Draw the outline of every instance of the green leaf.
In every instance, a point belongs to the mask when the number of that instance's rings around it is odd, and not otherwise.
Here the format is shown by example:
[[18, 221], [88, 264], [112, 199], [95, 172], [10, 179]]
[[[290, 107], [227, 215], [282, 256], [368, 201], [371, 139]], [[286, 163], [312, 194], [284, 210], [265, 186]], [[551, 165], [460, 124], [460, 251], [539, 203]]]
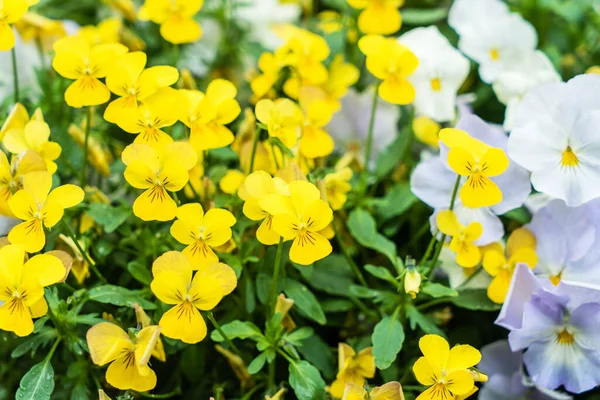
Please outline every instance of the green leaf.
[[387, 281], [397, 286], [398, 282], [392, 274], [387, 268], [380, 266], [376, 266], [369, 264], [364, 267], [367, 272], [368, 272], [375, 277], [379, 279]]
[[145, 264], [137, 260], [127, 263], [127, 269], [134, 278], [145, 285], [150, 285], [151, 281], [152, 281], [152, 277], [151, 273]]
[[524, 207], [519, 207], [521, 208], [514, 209], [509, 211], [503, 215], [505, 217], [516, 221], [523, 225], [527, 224], [531, 221], [532, 217], [531, 213]]
[[310, 278], [306, 281], [314, 288], [327, 293], [340, 296], [347, 296], [348, 287], [354, 283], [354, 278], [353, 273], [346, 259], [341, 254], [331, 254], [331, 255], [315, 263], [315, 267]]
[[451, 299], [451, 302], [458, 307], [471, 310], [492, 311], [500, 310], [501, 305], [495, 303], [490, 300], [487, 295], [487, 291], [484, 289], [467, 289], [461, 291], [458, 296]]
[[[231, 339], [239, 338], [240, 339], [246, 339], [248, 338], [257, 339], [262, 337], [262, 334], [260, 330], [257, 326], [250, 322], [235, 320], [221, 326], [224, 333]], [[221, 335], [218, 330], [214, 329], [211, 333], [211, 339], [217, 342], [221, 342], [225, 340]]]
[[89, 205], [87, 213], [94, 221], [103, 226], [106, 233], [112, 233], [131, 216], [132, 212], [131, 207], [124, 204], [114, 207], [109, 204], [101, 203], [93, 203]]
[[266, 361], [266, 353], [262, 351], [257, 357], [252, 360], [248, 366], [248, 372], [253, 375], [259, 372], [263, 367]]
[[342, 299], [329, 299], [321, 302], [322, 307], [326, 314], [328, 313], [343, 312], [350, 311], [354, 306], [352, 302], [348, 300]]
[[403, 182], [397, 184], [391, 188], [383, 198], [377, 199], [375, 201], [375, 212], [386, 221], [392, 218], [403, 214], [411, 208], [419, 199], [412, 193], [409, 182]]
[[427, 282], [421, 286], [421, 290], [422, 292], [431, 296], [435, 298], [446, 297], [455, 297], [459, 295], [457, 291], [446, 286], [436, 283]]
[[402, 325], [397, 319], [395, 315], [384, 317], [375, 327], [371, 338], [373, 345], [373, 354], [377, 368], [380, 369], [387, 369], [395, 360], [402, 347], [405, 336]]
[[336, 365], [337, 360], [328, 344], [319, 336], [315, 334], [309, 339], [303, 341], [301, 346], [297, 348], [303, 358], [318, 368], [318, 369], [328, 381], [333, 379], [337, 371]]
[[284, 336], [284, 340], [290, 343], [295, 346], [301, 346], [303, 340], [308, 338], [314, 335], [314, 330], [310, 327], [302, 327]]
[[351, 285], [349, 288], [349, 292], [353, 295], [359, 298], [373, 298], [377, 296], [377, 291], [374, 289], [368, 288], [363, 286], [355, 285]]
[[440, 7], [438, 8], [426, 9], [422, 9], [406, 8], [402, 10], [402, 20], [404, 24], [411, 25], [430, 25], [445, 19], [448, 13], [448, 9], [445, 7]]
[[43, 328], [36, 334], [30, 336], [26, 338], [16, 347], [15, 347], [11, 353], [11, 358], [16, 358], [20, 357], [29, 352], [34, 352], [40, 347], [46, 346], [50, 342], [57, 337], [57, 330], [50, 328]]
[[392, 143], [384, 150], [380, 152], [375, 162], [375, 167], [374, 174], [380, 179], [384, 177], [392, 171], [399, 161], [400, 155], [404, 154], [406, 147], [409, 143], [409, 133], [398, 135]]
[[415, 330], [417, 326], [424, 332], [428, 334], [436, 334], [445, 338], [446, 336], [443, 330], [442, 330], [432, 321], [425, 315], [421, 313], [413, 306], [409, 306], [406, 311], [406, 314], [409, 320], [409, 325], [411, 330]]
[[294, 306], [296, 306], [302, 313], [302, 314], [320, 324], [323, 325], [327, 322], [325, 314], [320, 305], [317, 299], [311, 291], [304, 285], [297, 281], [290, 279], [286, 279], [284, 285], [284, 291], [287, 296], [295, 302]]
[[363, 246], [377, 251], [385, 255], [389, 258], [393, 265], [395, 265], [397, 261], [396, 248], [395, 244], [385, 237], [377, 232], [375, 220], [373, 218], [367, 211], [357, 208], [350, 213], [347, 223], [350, 232], [357, 242]]
[[141, 307], [149, 310], [156, 309], [156, 305], [154, 303], [150, 302], [142, 297], [139, 292], [126, 289], [122, 287], [111, 285], [102, 285], [89, 290], [88, 295], [89, 299], [97, 302], [119, 306], [125, 306], [133, 308], [136, 303]]
[[89, 325], [91, 326], [101, 322], [106, 322], [103, 318], [99, 317], [97, 313], [94, 313], [90, 314], [70, 316], [69, 316], [68, 320], [73, 323], [78, 324]]
[[324, 398], [325, 388], [325, 383], [317, 369], [313, 365], [306, 361], [303, 360], [298, 362], [289, 364], [289, 382], [299, 400], [312, 400]]
[[15, 398], [17, 400], [45, 400], [50, 398], [54, 390], [54, 371], [50, 362], [50, 359], [46, 359], [41, 362], [33, 366], [23, 377], [20, 382], [19, 388], [16, 393]]

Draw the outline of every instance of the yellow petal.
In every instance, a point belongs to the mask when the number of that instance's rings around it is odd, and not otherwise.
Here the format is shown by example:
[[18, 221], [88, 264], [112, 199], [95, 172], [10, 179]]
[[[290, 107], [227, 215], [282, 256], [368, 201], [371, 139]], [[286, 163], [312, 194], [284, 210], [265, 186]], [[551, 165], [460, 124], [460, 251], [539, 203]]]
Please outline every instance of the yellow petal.
[[237, 94], [237, 90], [235, 86], [229, 81], [222, 79], [214, 79], [208, 86], [206, 91], [206, 95], [214, 104], [218, 104], [222, 102], [227, 100], [234, 99]]
[[333, 211], [325, 201], [319, 199], [309, 204], [305, 211], [303, 215], [303, 221], [306, 225], [306, 229], [316, 232], [322, 230], [330, 224], [333, 219]]
[[316, 186], [308, 182], [304, 181], [294, 181], [289, 184], [290, 194], [291, 199], [295, 209], [298, 214], [303, 214], [309, 205], [320, 198], [320, 192]]
[[24, 246], [25, 250], [29, 253], [34, 253], [42, 250], [45, 244], [45, 234], [43, 228], [42, 221], [37, 219], [18, 224], [9, 232], [8, 239], [13, 244], [20, 244]]
[[140, 189], [146, 189], [152, 186], [153, 183], [156, 178], [156, 173], [144, 162], [140, 160], [132, 160], [127, 166], [124, 173], [124, 177], [129, 184], [135, 188]]
[[16, 103], [11, 109], [9, 114], [5, 121], [0, 129], [0, 139], [2, 139], [7, 132], [12, 129], [16, 129], [23, 130], [26, 124], [29, 120], [29, 116], [26, 108], [20, 103]]
[[345, 367], [346, 363], [346, 360], [350, 359], [354, 357], [356, 353], [352, 347], [345, 343], [339, 343], [338, 346], [338, 369], [341, 370]]
[[303, 128], [302, 136], [299, 143], [300, 152], [307, 158], [313, 158], [324, 157], [332, 153], [334, 148], [334, 142], [330, 135], [322, 129], [309, 127], [304, 129]]
[[126, 332], [116, 325], [108, 322], [102, 322], [95, 325], [87, 331], [86, 337], [91, 357], [93, 362], [98, 365], [104, 365], [123, 355], [133, 349], [133, 344]]
[[11, 26], [3, 22], [0, 26], [0, 51], [4, 52], [10, 50], [14, 48], [16, 39], [12, 30]]
[[526, 263], [529, 268], [533, 269], [537, 265], [538, 259], [536, 252], [533, 249], [524, 247], [518, 250], [510, 257], [509, 262], [511, 265], [515, 265], [517, 263]]
[[416, 96], [416, 91], [410, 82], [403, 78], [392, 75], [381, 83], [379, 87], [378, 92], [382, 99], [393, 104], [404, 105], [412, 103]]
[[163, 272], [168, 271], [176, 272], [183, 280], [186, 286], [191, 282], [192, 276], [192, 268], [188, 260], [181, 252], [175, 251], [169, 251], [158, 257], [154, 262], [152, 266], [152, 273], [154, 277]]
[[50, 128], [47, 123], [40, 121], [35, 121], [31, 120], [24, 128], [25, 139], [29, 148], [34, 149], [40, 149], [42, 145], [48, 141], [50, 134]]
[[155, 347], [159, 339], [160, 335], [160, 327], [155, 325], [143, 328], [136, 336], [135, 353], [135, 357], [136, 361], [139, 366], [145, 366], [148, 362]]
[[189, 180], [188, 170], [178, 163], [174, 162], [165, 162], [163, 168], [158, 177], [159, 180], [164, 183], [164, 187], [168, 190], [172, 192], [176, 192], [182, 189], [186, 185]]
[[136, 199], [133, 205], [133, 210], [135, 215], [145, 221], [150, 221], [154, 220], [161, 221], [167, 221], [171, 220], [175, 217], [177, 210], [177, 205], [162, 186], [155, 185], [147, 190]]
[[456, 370], [462, 370], [473, 367], [481, 361], [481, 355], [479, 351], [473, 347], [468, 345], [455, 345], [450, 351], [448, 362], [446, 366], [446, 372], [449, 373]]
[[448, 163], [453, 170], [453, 171], [462, 176], [470, 176], [476, 164], [475, 159], [471, 153], [461, 147], [451, 147], [448, 153]]
[[177, 211], [177, 217], [179, 220], [186, 221], [194, 225], [199, 226], [203, 224], [204, 213], [202, 205], [198, 203], [191, 203], [180, 206]]
[[68, 105], [75, 108], [80, 108], [84, 106], [94, 106], [106, 103], [110, 98], [110, 92], [104, 84], [94, 77], [84, 77], [78, 79], [69, 86], [65, 93], [65, 100]]
[[36, 200], [30, 192], [23, 190], [21, 190], [16, 193], [8, 200], [8, 204], [13, 214], [18, 218], [24, 220], [29, 220], [33, 218], [33, 214], [38, 210], [37, 204], [38, 204]]
[[456, 216], [452, 211], [448, 210], [440, 211], [436, 217], [436, 223], [439, 230], [446, 235], [454, 237], [460, 234], [461, 226]]
[[457, 257], [456, 262], [461, 266], [467, 268], [471, 268], [477, 266], [481, 260], [481, 252], [479, 248], [475, 245], [471, 243], [466, 242], [462, 242], [460, 247], [457, 253]]
[[371, 390], [370, 396], [372, 400], [404, 400], [404, 396], [401, 384], [398, 382], [389, 382], [379, 387], [375, 387]]
[[[9, 244], [11, 245], [6, 245], [0, 248], [0, 278], [1, 276], [0, 285], [5, 288], [0, 296], [5, 296], [4, 291], [11, 292], [9, 296], [2, 298], [5, 300], [12, 298], [12, 290], [20, 285], [25, 255], [25, 248], [21, 245]], [[10, 288], [7, 291], [6, 288]]]
[[216, 123], [211, 123], [207, 125], [200, 125], [196, 124], [192, 126], [190, 137], [190, 143], [195, 149], [202, 150], [215, 149], [227, 146], [234, 142], [234, 135], [229, 129]]
[[47, 314], [48, 310], [48, 305], [46, 301], [42, 296], [37, 302], [30, 306], [30, 311], [32, 318], [39, 318]]
[[502, 193], [496, 183], [495, 183], [486, 176], [479, 173], [473, 173], [461, 188], [459, 195], [461, 200], [465, 206], [472, 208], [488, 207], [500, 203], [502, 200]]
[[514, 253], [518, 250], [522, 248], [530, 248], [535, 250], [537, 246], [537, 242], [535, 237], [531, 231], [523, 227], [515, 229], [508, 238], [507, 243], [507, 253], [509, 256]]
[[199, 311], [194, 306], [191, 302], [187, 301], [173, 307], [163, 315], [159, 323], [164, 336], [174, 339], [178, 339], [186, 343], [192, 344], [197, 343], [204, 339], [207, 333], [207, 326]]
[[197, 271], [193, 281], [199, 281], [205, 278], [213, 279], [218, 282], [222, 290], [222, 295], [224, 296], [230, 294], [234, 290], [237, 285], [237, 278], [235, 273], [232, 268], [225, 264], [221, 263], [216, 263], [201, 268]]
[[106, 372], [106, 379], [109, 384], [118, 389], [123, 390], [133, 390], [141, 392], [149, 391], [155, 387], [157, 380], [156, 375], [153, 370], [147, 367], [141, 369], [136, 365], [134, 352], [115, 360], [108, 368]]
[[285, 214], [290, 215], [296, 217], [297, 214], [293, 203], [291, 197], [279, 194], [270, 194], [272, 195], [267, 195], [260, 199], [259, 204], [260, 207], [269, 214], [274, 216], [276, 215]]
[[63, 264], [60, 259], [54, 256], [45, 254], [41, 254], [31, 257], [24, 265], [23, 279], [25, 280], [30, 277], [36, 279], [42, 287], [48, 286], [61, 281], [65, 278], [67, 272]]
[[45, 171], [37, 171], [28, 174], [23, 177], [23, 186], [24, 190], [32, 194], [36, 202], [41, 205], [45, 202], [49, 192], [52, 185], [52, 178], [51, 174]]
[[503, 254], [496, 250], [489, 250], [484, 252], [483, 259], [482, 263], [484, 268], [491, 276], [495, 276], [499, 273], [501, 269], [503, 269], [507, 261]]
[[446, 385], [433, 385], [427, 389], [418, 396], [415, 400], [431, 400], [450, 399], [454, 399], [453, 394], [447, 389]]
[[418, 382], [426, 386], [430, 386], [436, 384], [440, 374], [440, 370], [436, 368], [432, 367], [425, 357], [421, 357], [413, 364], [413, 372]]
[[68, 208], [73, 207], [77, 205], [83, 201], [85, 194], [83, 190], [79, 187], [75, 185], [70, 184], [66, 184], [58, 187], [50, 192], [47, 198], [46, 203], [54, 202], [58, 204], [63, 208]]
[[275, 189], [273, 179], [267, 172], [263, 171], [255, 171], [246, 177], [244, 184], [246, 190], [249, 195], [257, 199], [259, 199], [269, 194], [275, 193]]
[[397, 8], [381, 5], [374, 5], [366, 8], [360, 15], [358, 21], [359, 30], [367, 34], [378, 34], [387, 35], [395, 33], [400, 29], [402, 22], [401, 15]]
[[508, 158], [503, 150], [499, 148], [491, 148], [487, 150], [487, 151], [479, 161], [479, 163], [482, 167], [482, 173], [488, 176], [496, 176], [502, 174], [508, 168], [509, 162]]
[[182, 275], [174, 271], [165, 271], [156, 275], [151, 283], [151, 289], [155, 296], [164, 303], [172, 305], [181, 303], [185, 295], [187, 294], [189, 281], [186, 281]]
[[196, 242], [198, 239], [199, 232], [198, 225], [189, 221], [195, 221], [192, 219], [185, 219], [187, 220], [177, 219], [173, 224], [170, 229], [171, 235], [178, 241], [183, 244], [189, 245]]
[[165, 163], [175, 162], [182, 166], [186, 170], [190, 170], [197, 164], [198, 160], [198, 156], [195, 150], [188, 143], [182, 142], [172, 142], [166, 146], [165, 151]]
[[295, 238], [290, 250], [290, 259], [291, 261], [301, 265], [309, 265], [328, 256], [332, 251], [332, 247], [329, 241], [319, 233], [304, 230], [298, 233], [298, 236]]
[[487, 289], [487, 294], [490, 299], [494, 302], [498, 304], [503, 304], [509, 289], [512, 277], [512, 273], [507, 270], [502, 270], [494, 278], [489, 285]]
[[200, 39], [202, 35], [201, 25], [192, 19], [189, 19], [172, 17], [160, 26], [160, 32], [163, 38], [169, 42], [175, 44], [191, 43]]
[[375, 363], [374, 357], [372, 353], [372, 347], [367, 347], [359, 352], [355, 359], [356, 367], [356, 371], [362, 376], [369, 379], [374, 377], [376, 368]]
[[3, 330], [13, 332], [18, 336], [22, 337], [31, 334], [33, 331], [33, 323], [29, 308], [20, 298], [13, 298], [13, 299], [5, 303], [0, 306], [0, 329]]
[[269, 215], [262, 222], [256, 232], [256, 236], [259, 242], [265, 245], [273, 245], [278, 243], [280, 239], [280, 235], [274, 230], [273, 225], [273, 217]]
[[47, 202], [42, 209], [41, 213], [43, 216], [43, 223], [47, 228], [51, 228], [57, 224], [62, 218], [64, 214], [64, 209], [60, 205], [55, 202]]
[[481, 235], [483, 231], [483, 226], [478, 222], [474, 222], [469, 224], [466, 228], [464, 232], [464, 240], [468, 242], [472, 242], [478, 240]]
[[236, 222], [235, 218], [231, 212], [227, 210], [218, 208], [214, 208], [209, 210], [204, 216], [202, 223], [205, 227], [218, 227], [216, 226], [225, 227], [229, 227], [233, 226]]
[[268, 216], [268, 213], [263, 210], [259, 205], [258, 201], [254, 199], [250, 199], [245, 202], [243, 206], [243, 212], [245, 216], [252, 220], [257, 221], [263, 220], [264, 218]]
[[448, 342], [440, 336], [433, 334], [429, 334], [420, 338], [419, 343], [419, 347], [425, 358], [429, 364], [432, 370], [436, 371], [438, 377], [447, 364], [450, 353]]
[[25, 133], [23, 129], [11, 129], [6, 132], [4, 138], [3, 143], [6, 148], [10, 153], [15, 154], [19, 154], [29, 149], [29, 147], [25, 138]]
[[199, 277], [195, 276], [189, 291], [189, 294], [195, 307], [201, 310], [211, 310], [220, 302], [224, 295], [221, 284], [218, 280], [208, 276], [202, 275]]
[[255, 110], [256, 118], [261, 122], [267, 125], [271, 122], [272, 115], [275, 108], [275, 104], [272, 100], [264, 99], [259, 101], [256, 105]]
[[273, 216], [272, 223], [272, 228], [278, 235], [282, 236], [285, 241], [295, 239], [299, 233], [298, 230], [298, 226], [300, 222], [297, 217], [287, 214], [278, 214]]
[[53, 68], [63, 77], [68, 79], [75, 80], [82, 76], [82, 72], [85, 68], [85, 63], [81, 56], [73, 52], [69, 51], [64, 51], [60, 52], [57, 52], [52, 62]]
[[[450, 373], [446, 376], [445, 383], [446, 388], [455, 395], [462, 395], [467, 393], [472, 390], [474, 385], [474, 381], [469, 371], [462, 369], [464, 370], [456, 370]], [[479, 355], [479, 359], [481, 358]]]
[[194, 269], [196, 269], [215, 263], [219, 261], [217, 256], [211, 248], [202, 240], [195, 240], [192, 244], [188, 245], [182, 252], [190, 261]]

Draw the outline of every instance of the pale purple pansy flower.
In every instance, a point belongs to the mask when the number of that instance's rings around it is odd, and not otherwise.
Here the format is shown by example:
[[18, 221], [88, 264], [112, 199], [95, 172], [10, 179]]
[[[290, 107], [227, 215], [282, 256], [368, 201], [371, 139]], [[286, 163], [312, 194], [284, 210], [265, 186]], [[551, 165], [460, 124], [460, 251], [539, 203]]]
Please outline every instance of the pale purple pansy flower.
[[[516, 163], [510, 162], [506, 171], [501, 175], [491, 178], [500, 188], [503, 194], [502, 202], [491, 207], [471, 208], [464, 206], [457, 195], [455, 202], [454, 211], [461, 223], [467, 225], [473, 222], [480, 222], [483, 227], [483, 234], [475, 243], [480, 246], [499, 241], [504, 235], [504, 228], [498, 216], [521, 206], [527, 198], [531, 189], [527, 171], [520, 167]], [[419, 164], [414, 171], [411, 177], [411, 190], [419, 198], [434, 209], [434, 214], [449, 207], [452, 191], [458, 175], [451, 170], [447, 163], [448, 148], [440, 142], [440, 156], [431, 158]], [[501, 128], [492, 127], [475, 115], [465, 115], [461, 119], [455, 128], [465, 130], [473, 137], [491, 146], [506, 150], [507, 142], [507, 136]], [[432, 229], [436, 225], [432, 223]]]
[[519, 264], [516, 269], [507, 298], [496, 323], [510, 330], [509, 343], [513, 351], [525, 350], [523, 360], [528, 374], [537, 385], [550, 389], [555, 389], [562, 386], [571, 393], [580, 393], [591, 389], [600, 384], [600, 338], [597, 334], [600, 330], [600, 289], [589, 285], [562, 282], [556, 287], [536, 277], [526, 265]]
[[573, 398], [565, 393], [550, 390], [536, 385], [523, 371], [523, 357], [521, 352], [512, 352], [507, 340], [500, 340], [485, 346], [481, 348], [482, 359], [477, 368], [487, 374], [489, 378], [483, 385], [478, 394], [478, 399], [483, 400], [509, 400], [520, 399], [543, 400], [569, 400]]

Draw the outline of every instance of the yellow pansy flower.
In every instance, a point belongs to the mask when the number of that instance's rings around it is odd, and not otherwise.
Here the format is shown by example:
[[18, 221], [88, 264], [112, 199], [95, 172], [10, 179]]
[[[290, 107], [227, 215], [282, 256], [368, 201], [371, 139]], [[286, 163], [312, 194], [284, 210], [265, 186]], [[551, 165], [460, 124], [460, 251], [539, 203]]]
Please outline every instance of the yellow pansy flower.
[[301, 112], [297, 105], [292, 100], [282, 98], [274, 101], [264, 99], [258, 102], [255, 109], [256, 117], [259, 121], [266, 125], [270, 137], [277, 137], [289, 148], [294, 147], [297, 142], [301, 126], [303, 122], [303, 117]]
[[149, 326], [139, 331], [133, 339], [120, 327], [110, 322], [100, 322], [88, 330], [86, 337], [90, 355], [94, 364], [101, 366], [111, 363], [106, 372], [106, 381], [115, 388], [122, 390], [134, 390], [142, 392], [149, 391], [155, 387], [157, 379], [155, 372], [147, 365], [160, 335], [160, 328], [156, 326]]
[[529, 268], [533, 269], [537, 264], [537, 256], [535, 251], [536, 245], [536, 240], [532, 233], [525, 228], [519, 228], [512, 232], [507, 241], [506, 253], [498, 243], [484, 252], [482, 265], [485, 269], [493, 278], [487, 290], [488, 297], [496, 303], [501, 304], [504, 302], [509, 288], [515, 268], [518, 263], [525, 263]]
[[292, 181], [289, 185], [290, 196], [274, 195], [265, 196], [259, 203], [262, 209], [274, 216], [272, 222], [274, 230], [286, 241], [293, 240], [289, 255], [292, 262], [302, 265], [309, 265], [329, 255], [332, 250], [331, 243], [319, 232], [327, 227], [333, 218], [333, 212], [327, 203], [320, 199], [320, 193], [316, 186], [308, 182], [302, 181]]
[[116, 11], [126, 19], [131, 22], [135, 22], [136, 16], [136, 12], [135, 5], [132, 0], [103, 0], [108, 6]]
[[22, 154], [30, 150], [37, 152], [43, 159], [46, 165], [48, 171], [52, 174], [57, 171], [57, 166], [54, 161], [60, 156], [62, 150], [61, 146], [57, 143], [49, 141], [50, 133], [50, 128], [48, 124], [39, 120], [32, 120], [27, 122], [23, 129], [16, 128], [8, 130], [4, 136], [3, 143], [6, 149], [13, 154], [17, 155]]
[[441, 128], [440, 124], [433, 120], [425, 116], [418, 116], [413, 119], [412, 128], [416, 138], [421, 142], [430, 146], [436, 149], [439, 147], [439, 135]]
[[375, 361], [372, 352], [372, 347], [368, 347], [362, 350], [357, 354], [352, 347], [344, 343], [339, 343], [338, 348], [338, 366], [339, 370], [334, 381], [331, 385], [329, 389], [330, 394], [336, 398], [342, 398], [347, 384], [351, 383], [356, 385], [363, 386], [367, 378], [373, 378], [375, 374]]
[[110, 91], [120, 97], [111, 102], [105, 110], [104, 117], [109, 122], [116, 122], [119, 113], [129, 113], [134, 112], [138, 105], [146, 99], [156, 93], [160, 88], [167, 87], [176, 83], [179, 78], [179, 74], [176, 68], [169, 66], [156, 66], [145, 69], [147, 58], [145, 53], [139, 51], [125, 54], [118, 58], [113, 68], [111, 68], [106, 77], [106, 84]]
[[329, 204], [333, 210], [340, 210], [344, 205], [347, 199], [347, 194], [352, 188], [349, 182], [351, 179], [353, 174], [351, 168], [346, 167], [336, 171], [325, 175], [324, 179], [326, 198]]
[[413, 52], [407, 47], [397, 42], [395, 38], [387, 38], [377, 35], [367, 35], [360, 39], [358, 43], [360, 49], [366, 56], [366, 65], [368, 70], [376, 77], [382, 81], [379, 86], [378, 90], [379, 96], [390, 103], [404, 105], [412, 103], [414, 101], [416, 94], [414, 87], [406, 78], [414, 73], [418, 65], [419, 61]]
[[177, 219], [171, 227], [170, 232], [173, 237], [181, 243], [187, 245], [183, 252], [190, 260], [194, 269], [197, 269], [218, 262], [218, 258], [212, 249], [226, 243], [232, 236], [231, 227], [237, 222], [232, 213], [224, 209], [216, 208], [212, 208], [205, 213], [200, 203], [191, 203], [180, 206], [177, 210]]
[[192, 278], [193, 270], [189, 260], [180, 252], [170, 251], [157, 258], [152, 267], [153, 280], [151, 284], [151, 290], [163, 303], [174, 306], [163, 315], [159, 323], [163, 334], [167, 337], [180, 340], [186, 343], [198, 343], [206, 337], [207, 331], [207, 326], [199, 310], [206, 311], [213, 309], [221, 300], [225, 296], [233, 291], [237, 284], [237, 279], [234, 271], [227, 265], [220, 263], [215, 263], [205, 266], [198, 270]]
[[44, 122], [43, 114], [40, 108], [36, 109], [30, 119], [29, 115], [25, 107], [21, 103], [16, 103], [11, 109], [8, 116], [0, 129], [0, 139], [3, 139], [5, 135], [8, 131], [14, 129], [23, 130], [29, 121], [37, 121]]
[[35, 171], [47, 171], [46, 164], [40, 155], [31, 149], [22, 154], [11, 158], [11, 163], [9, 164], [8, 159], [4, 153], [0, 151], [0, 214], [5, 216], [14, 217], [14, 215], [10, 209], [8, 202], [15, 192], [23, 188], [22, 182], [23, 176]]
[[[141, 307], [135, 302], [134, 307], [136, 318], [137, 323], [141, 325], [142, 329], [147, 327], [152, 326], [152, 322], [150, 318], [146, 313], [142, 307]], [[166, 360], [166, 356], [163, 343], [161, 339], [159, 338], [156, 343], [155, 347], [152, 351], [152, 356], [163, 362], [167, 361]]]
[[257, 75], [250, 81], [250, 85], [255, 97], [258, 99], [266, 98], [272, 92], [273, 87], [279, 78], [283, 64], [281, 58], [280, 53], [263, 52], [258, 59], [258, 67], [261, 73]]
[[16, 23], [24, 16], [30, 6], [26, 0], [5, 0], [0, 3], [0, 51], [6, 51], [11, 50], [14, 46], [16, 40], [11, 25]]
[[344, 56], [338, 53], [333, 59], [329, 66], [327, 81], [321, 86], [324, 89], [329, 106], [332, 110], [332, 112], [337, 112], [341, 107], [340, 99], [345, 96], [349, 88], [357, 82], [360, 76], [360, 72], [358, 68], [352, 64], [344, 61]]
[[65, 100], [69, 106], [77, 108], [99, 105], [107, 102], [110, 98], [110, 91], [98, 78], [104, 78], [114, 63], [116, 57], [127, 52], [127, 47], [116, 43], [91, 46], [82, 38], [77, 36], [61, 38], [54, 45], [56, 55], [53, 60], [53, 68], [62, 76], [68, 79], [75, 80], [65, 92]]
[[419, 383], [429, 387], [418, 396], [416, 400], [440, 400], [454, 398], [471, 392], [474, 385], [474, 379], [469, 369], [478, 364], [482, 357], [478, 350], [468, 345], [457, 345], [450, 349], [447, 341], [438, 335], [430, 334], [422, 337], [419, 341], [419, 347], [424, 355], [413, 364], [413, 371]]
[[446, 128], [441, 131], [439, 135], [441, 141], [450, 149], [448, 153], [448, 165], [458, 174], [468, 178], [461, 188], [459, 194], [461, 201], [465, 206], [474, 208], [491, 206], [502, 202], [502, 193], [499, 187], [489, 177], [499, 176], [508, 168], [509, 162], [508, 158], [502, 149], [489, 146], [482, 142], [469, 136], [467, 132], [458, 129]]
[[137, 135], [133, 143], [143, 143], [151, 145], [158, 148], [163, 148], [174, 140], [162, 129], [174, 125], [177, 121], [182, 103], [180, 94], [174, 89], [166, 87], [157, 90], [154, 94], [149, 97], [144, 99], [144, 102], [135, 108], [128, 112], [119, 112], [114, 115], [116, 124], [126, 132]]
[[183, 90], [178, 91], [184, 96], [179, 119], [190, 129], [190, 144], [199, 151], [224, 147], [234, 142], [234, 136], [230, 129], [225, 126], [235, 120], [242, 110], [235, 98], [238, 89], [230, 82], [223, 79], [215, 79], [208, 86], [205, 94], [199, 91]]
[[333, 152], [334, 146], [334, 142], [330, 135], [323, 129], [331, 120], [333, 113], [327, 101], [309, 96], [300, 96], [300, 104], [304, 113], [304, 121], [301, 127], [301, 137], [299, 143], [299, 151], [303, 156], [311, 159], [319, 157], [325, 157]]
[[112, 44], [120, 42], [120, 32], [123, 27], [123, 23], [120, 17], [114, 17], [108, 18], [102, 21], [96, 26], [90, 25], [82, 27], [76, 36], [78, 36], [84, 40], [89, 46], [94, 46], [104, 44]]
[[342, 400], [403, 400], [405, 399], [401, 384], [398, 382], [389, 382], [384, 385], [372, 388], [369, 393], [365, 390], [363, 386], [352, 383], [347, 383], [343, 395]]
[[202, 29], [199, 23], [194, 20], [194, 16], [199, 12], [203, 5], [203, 0], [146, 0], [138, 15], [141, 20], [149, 20], [160, 25], [160, 32], [162, 37], [169, 42], [175, 44], [191, 43], [200, 39], [202, 35]]
[[135, 201], [133, 205], [134, 214], [145, 221], [169, 221], [175, 217], [177, 210], [177, 205], [166, 191], [176, 192], [182, 189], [187, 183], [189, 179], [188, 171], [196, 164], [197, 159], [196, 152], [186, 143], [173, 142], [162, 148], [155, 148], [147, 144], [139, 144], [135, 143], [126, 147], [122, 154], [122, 161], [127, 167], [124, 172], [125, 178], [130, 185], [136, 188], [146, 190]]
[[272, 194], [289, 195], [289, 191], [287, 183], [278, 177], [273, 178], [267, 173], [263, 171], [255, 171], [246, 178], [244, 183], [240, 188], [238, 194], [245, 202], [243, 206], [243, 212], [245, 216], [254, 221], [262, 221], [256, 233], [257, 240], [265, 245], [278, 244], [280, 236], [273, 228], [273, 216], [263, 209], [260, 204], [261, 199]]
[[44, 288], [65, 279], [66, 270], [59, 258], [47, 254], [34, 256], [25, 262], [25, 248], [21, 245], [12, 244], [0, 248], [0, 299], [3, 303], [0, 307], [0, 329], [12, 332], [19, 336], [27, 336], [33, 332], [33, 323], [32, 318], [39, 318], [47, 313], [48, 306], [44, 298]]
[[477, 240], [481, 235], [483, 230], [482, 225], [478, 222], [473, 222], [467, 226], [461, 225], [455, 213], [449, 210], [444, 210], [439, 212], [436, 218], [437, 228], [445, 235], [452, 237], [449, 248], [457, 254], [456, 262], [463, 267], [468, 268], [475, 267], [481, 260], [481, 251], [473, 242]]
[[84, 198], [84, 192], [80, 187], [70, 184], [60, 186], [51, 191], [52, 181], [52, 175], [45, 171], [28, 172], [23, 178], [23, 189], [16, 192], [8, 202], [11, 210], [16, 217], [24, 221], [13, 228], [8, 235], [9, 241], [13, 244], [22, 244], [27, 252], [32, 253], [40, 251], [45, 245], [45, 239], [44, 227], [51, 228], [57, 224], [63, 216], [65, 208], [69, 208], [78, 205]]
[[227, 172], [220, 181], [219, 184], [220, 189], [225, 193], [232, 195], [235, 195], [238, 191], [240, 187], [246, 179], [246, 175], [240, 171], [236, 170], [228, 170]]
[[360, 30], [366, 34], [376, 34], [387, 35], [395, 33], [400, 29], [402, 22], [401, 14], [398, 9], [404, 4], [404, 0], [347, 0], [349, 5], [354, 8], [363, 10], [358, 19], [358, 25]]

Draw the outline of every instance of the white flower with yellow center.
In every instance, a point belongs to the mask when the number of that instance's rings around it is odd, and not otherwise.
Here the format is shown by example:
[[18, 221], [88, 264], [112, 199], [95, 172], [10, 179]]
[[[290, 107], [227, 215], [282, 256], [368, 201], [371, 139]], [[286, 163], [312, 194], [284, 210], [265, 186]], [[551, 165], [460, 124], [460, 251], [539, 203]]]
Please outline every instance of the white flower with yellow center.
[[418, 114], [426, 116], [438, 122], [452, 121], [455, 117], [456, 101], [457, 92], [469, 73], [469, 61], [458, 51], [448, 41], [434, 25], [426, 28], [416, 28], [402, 35], [398, 41], [413, 51], [419, 60], [418, 68], [408, 79], [416, 89], [415, 107]]
[[525, 96], [517, 111], [515, 127], [508, 140], [508, 155], [517, 163], [531, 172], [531, 180], [535, 190], [563, 200], [570, 207], [578, 206], [600, 196], [600, 136], [597, 131], [600, 124], [600, 76], [593, 74], [577, 76], [566, 83], [553, 83], [540, 86]]

